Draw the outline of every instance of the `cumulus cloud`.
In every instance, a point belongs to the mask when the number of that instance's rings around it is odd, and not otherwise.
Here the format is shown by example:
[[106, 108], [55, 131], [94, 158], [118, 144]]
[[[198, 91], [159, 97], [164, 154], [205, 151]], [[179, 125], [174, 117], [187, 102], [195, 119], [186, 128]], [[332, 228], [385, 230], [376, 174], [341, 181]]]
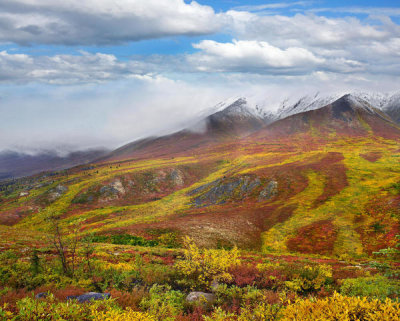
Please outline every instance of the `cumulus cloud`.
[[295, 47], [291, 47], [284, 49], [277, 48], [264, 41], [239, 41], [235, 40], [231, 43], [219, 43], [215, 41], [205, 40], [192, 46], [202, 51], [189, 57], [189, 61], [193, 64], [197, 65], [197, 69], [201, 71], [235, 71], [263, 73], [284, 73], [288, 72], [293, 73], [299, 72], [305, 69], [312, 69], [315, 65], [323, 63], [323, 59], [317, 57], [309, 51], [303, 48]]
[[259, 15], [251, 12], [231, 10], [227, 12], [225, 16], [230, 17], [229, 30], [239, 40], [235, 40], [231, 43], [218, 43], [214, 41], [203, 41], [193, 46], [201, 51], [187, 59], [193, 64], [197, 65], [197, 71], [213, 71], [248, 72], [266, 74], [301, 75], [315, 72], [358, 73], [364, 72], [370, 76], [392, 72], [399, 63], [400, 26], [387, 17], [381, 17], [377, 20], [368, 19], [364, 21], [354, 17], [336, 18], [329, 18], [312, 14], [297, 14], [293, 16], [273, 15]]
[[221, 20], [211, 7], [198, 4], [195, 0], [188, 4], [181, 0], [88, 0], [84, 1], [72, 0], [55, 1], [51, 0], [1, 0], [0, 5], [0, 42], [11, 42], [25, 45], [38, 43], [43, 44], [86, 45], [102, 45], [119, 44], [124, 42], [178, 35], [199, 35], [213, 33], [221, 27]]
[[347, 45], [375, 41], [384, 41], [400, 35], [399, 30], [399, 26], [395, 25], [388, 20], [384, 23], [374, 24], [364, 23], [355, 17], [337, 18], [331, 18], [310, 14], [306, 15], [302, 14], [297, 14], [293, 16], [274, 15], [268, 16], [261, 16], [248, 12], [232, 11], [227, 11], [227, 15], [231, 18], [230, 30], [241, 39], [254, 40], [261, 40], [268, 41], [274, 44], [281, 44], [303, 46], [322, 46], [330, 48], [342, 48]]

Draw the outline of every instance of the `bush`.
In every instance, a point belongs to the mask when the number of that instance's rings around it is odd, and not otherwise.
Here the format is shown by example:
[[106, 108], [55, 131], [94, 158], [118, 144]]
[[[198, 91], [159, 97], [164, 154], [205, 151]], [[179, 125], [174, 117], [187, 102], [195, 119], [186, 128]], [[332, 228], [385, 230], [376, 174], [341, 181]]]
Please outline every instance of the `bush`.
[[400, 282], [397, 280], [391, 280], [386, 277], [382, 276], [376, 276], [372, 277], [366, 277], [362, 278], [348, 279], [344, 280], [340, 289], [340, 292], [345, 295], [352, 296], [365, 296], [369, 297], [383, 300], [387, 298], [398, 298], [400, 295]]
[[185, 238], [184, 243], [185, 247], [184, 252], [184, 258], [176, 263], [176, 266], [179, 272], [183, 274], [185, 282], [184, 283], [192, 288], [210, 289], [211, 285], [213, 281], [232, 281], [232, 276], [227, 272], [230, 268], [240, 263], [239, 256], [238, 258], [239, 252], [236, 247], [231, 250], [199, 249], [190, 238]]
[[250, 320], [257, 321], [262, 321], [277, 320], [280, 312], [281, 307], [277, 305], [271, 305], [263, 302], [259, 304], [254, 306], [248, 306], [246, 305], [242, 307], [241, 312], [238, 318], [238, 321], [246, 321]]
[[185, 294], [179, 291], [172, 290], [170, 286], [153, 285], [149, 292], [149, 298], [144, 298], [140, 304], [141, 308], [147, 311], [152, 315], [156, 316], [157, 320], [163, 320], [167, 321], [170, 320], [174, 320], [176, 316], [183, 312], [185, 299]]
[[307, 265], [302, 267], [294, 268], [290, 271], [292, 275], [291, 280], [284, 283], [287, 289], [295, 292], [302, 293], [309, 293], [314, 291], [319, 290], [324, 286], [332, 283], [332, 267], [325, 265], [315, 265], [313, 266]]
[[110, 243], [118, 245], [129, 245], [136, 246], [153, 247], [158, 245], [158, 241], [154, 240], [148, 240], [140, 236], [138, 236], [127, 234], [116, 234], [111, 236], [103, 235], [94, 235], [90, 236], [91, 241], [97, 243]]
[[328, 321], [332, 320], [392, 320], [390, 321], [400, 320], [400, 303], [395, 303], [388, 299], [384, 303], [376, 299], [370, 301], [366, 298], [348, 297], [335, 293], [332, 297], [314, 300], [315, 299], [300, 300], [286, 307], [284, 311], [282, 320], [287, 321], [291, 320], [302, 321], [324, 320]]

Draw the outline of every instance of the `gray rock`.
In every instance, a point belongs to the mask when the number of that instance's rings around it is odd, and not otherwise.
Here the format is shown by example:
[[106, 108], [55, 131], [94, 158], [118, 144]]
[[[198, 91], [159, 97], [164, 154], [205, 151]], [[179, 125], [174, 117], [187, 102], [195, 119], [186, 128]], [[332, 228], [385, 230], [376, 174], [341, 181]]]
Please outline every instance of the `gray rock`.
[[60, 194], [63, 194], [68, 191], [68, 188], [65, 186], [61, 185], [58, 185], [55, 187], [55, 191]]
[[187, 302], [194, 303], [202, 303], [211, 304], [216, 301], [216, 297], [213, 293], [199, 292], [191, 292], [187, 295], [186, 300]]
[[110, 293], [104, 293], [90, 292], [76, 297], [77, 301], [80, 303], [89, 302], [87, 301], [96, 300], [105, 300], [110, 298], [111, 297]]
[[116, 196], [119, 194], [124, 195], [126, 191], [122, 184], [122, 182], [118, 179], [109, 184], [102, 187], [101, 186], [100, 192], [102, 195], [107, 196]]
[[57, 185], [55, 188], [50, 191], [49, 195], [49, 199], [50, 201], [54, 201], [61, 197], [64, 194], [68, 191], [68, 188], [62, 185]]
[[49, 292], [42, 292], [35, 295], [36, 300], [37, 299], [42, 299], [47, 298], [49, 294], [47, 293]]
[[264, 200], [268, 200], [274, 196], [278, 193], [278, 183], [275, 181], [270, 181], [264, 189], [260, 192], [259, 199], [260, 201]]
[[180, 186], [184, 185], [184, 179], [183, 174], [179, 169], [175, 169], [171, 172], [170, 176], [175, 185]]

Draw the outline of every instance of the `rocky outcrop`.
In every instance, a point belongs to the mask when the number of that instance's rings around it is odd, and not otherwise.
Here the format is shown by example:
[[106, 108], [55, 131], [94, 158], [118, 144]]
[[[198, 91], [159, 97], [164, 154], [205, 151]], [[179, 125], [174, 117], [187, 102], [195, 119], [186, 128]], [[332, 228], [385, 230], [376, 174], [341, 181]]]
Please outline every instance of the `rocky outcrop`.
[[68, 191], [68, 188], [65, 186], [60, 184], [55, 187], [55, 188], [50, 190], [48, 198], [51, 203], [59, 198]]
[[269, 200], [278, 193], [278, 183], [275, 181], [269, 181], [253, 176], [240, 176], [238, 177], [234, 177], [219, 179], [207, 184], [201, 186], [189, 192], [188, 195], [192, 196], [196, 196], [193, 200], [193, 205], [200, 207], [219, 204], [223, 204], [228, 201], [236, 199], [239, 200], [253, 195], [255, 197], [259, 194], [258, 201]]
[[273, 180], [274, 181], [270, 181], [260, 193], [259, 197], [259, 201], [268, 200], [270, 199], [278, 193], [278, 184], [277, 182]]
[[121, 181], [122, 180], [117, 179], [112, 182], [111, 183], [100, 188], [100, 194], [105, 197], [115, 197], [118, 195], [124, 195], [125, 193], [125, 189]]
[[184, 176], [181, 170], [177, 169], [173, 169], [170, 175], [171, 180], [173, 181], [174, 185], [179, 186], [185, 185], [184, 184]]

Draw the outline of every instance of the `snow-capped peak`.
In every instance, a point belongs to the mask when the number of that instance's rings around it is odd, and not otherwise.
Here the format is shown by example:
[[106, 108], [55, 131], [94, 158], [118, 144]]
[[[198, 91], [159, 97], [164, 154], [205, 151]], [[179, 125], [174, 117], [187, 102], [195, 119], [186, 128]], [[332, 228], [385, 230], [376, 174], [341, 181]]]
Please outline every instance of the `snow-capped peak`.
[[228, 115], [233, 115], [252, 116], [264, 119], [265, 122], [270, 122], [288, 117], [292, 115], [321, 108], [328, 105], [345, 96], [353, 101], [355, 105], [366, 109], [370, 112], [374, 111], [370, 108], [373, 107], [384, 111], [400, 108], [400, 92], [393, 94], [359, 92], [324, 94], [320, 92], [303, 96], [294, 96], [284, 99], [279, 103], [274, 104], [269, 97], [264, 97], [264, 102], [259, 103], [247, 98], [240, 96], [232, 97], [216, 105], [213, 109], [214, 113], [219, 112]]

